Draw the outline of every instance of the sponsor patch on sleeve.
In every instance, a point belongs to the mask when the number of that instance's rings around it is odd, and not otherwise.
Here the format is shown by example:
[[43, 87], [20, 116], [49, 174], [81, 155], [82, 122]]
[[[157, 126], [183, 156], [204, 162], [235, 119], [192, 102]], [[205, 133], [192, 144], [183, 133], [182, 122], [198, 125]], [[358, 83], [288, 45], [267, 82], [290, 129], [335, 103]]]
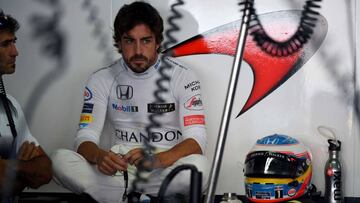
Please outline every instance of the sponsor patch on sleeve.
[[93, 121], [93, 118], [91, 114], [81, 114], [79, 126], [81, 128], [87, 127], [86, 126]]
[[82, 111], [82, 113], [87, 113], [91, 114], [93, 111], [94, 104], [90, 103], [84, 103]]
[[193, 96], [184, 103], [184, 107], [189, 110], [203, 110], [203, 104], [201, 99], [200, 94], [198, 94]]
[[87, 87], [85, 87], [84, 94], [84, 100], [87, 101], [91, 100], [93, 96], [92, 97], [92, 93], [91, 90]]
[[189, 116], [185, 116], [184, 119], [184, 126], [197, 125], [195, 124], [205, 125], [205, 119], [204, 115], [191, 115]]

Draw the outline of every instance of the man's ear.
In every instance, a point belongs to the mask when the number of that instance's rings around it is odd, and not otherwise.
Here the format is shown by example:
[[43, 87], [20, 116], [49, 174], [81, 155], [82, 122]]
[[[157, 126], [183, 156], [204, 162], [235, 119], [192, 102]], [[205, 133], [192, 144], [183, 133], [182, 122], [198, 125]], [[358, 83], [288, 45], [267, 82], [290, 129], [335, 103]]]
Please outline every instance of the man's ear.
[[121, 41], [119, 41], [115, 43], [115, 44], [116, 49], [117, 47], [118, 53], [122, 53]]
[[161, 49], [161, 44], [156, 44], [156, 50], [159, 54], [162, 50]]

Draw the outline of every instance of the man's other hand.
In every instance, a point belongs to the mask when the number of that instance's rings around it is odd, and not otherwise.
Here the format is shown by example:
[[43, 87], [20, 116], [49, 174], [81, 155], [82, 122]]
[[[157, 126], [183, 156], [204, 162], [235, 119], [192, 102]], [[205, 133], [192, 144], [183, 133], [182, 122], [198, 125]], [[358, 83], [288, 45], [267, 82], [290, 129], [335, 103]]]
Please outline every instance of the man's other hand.
[[96, 160], [99, 171], [106, 175], [112, 176], [113, 175], [118, 171], [126, 171], [127, 169], [127, 163], [125, 159], [118, 155], [110, 151], [110, 152], [105, 151], [101, 149], [99, 149], [98, 155]]
[[27, 161], [32, 159], [41, 155], [39, 146], [36, 146], [34, 142], [29, 143], [28, 141], [25, 141], [21, 146], [18, 153], [17, 158], [19, 160], [23, 161]]
[[134, 165], [137, 167], [138, 167], [141, 161], [144, 160], [145, 156], [145, 154], [142, 148], [136, 148], [131, 150], [126, 154], [125, 154], [124, 158], [126, 159], [129, 164]]

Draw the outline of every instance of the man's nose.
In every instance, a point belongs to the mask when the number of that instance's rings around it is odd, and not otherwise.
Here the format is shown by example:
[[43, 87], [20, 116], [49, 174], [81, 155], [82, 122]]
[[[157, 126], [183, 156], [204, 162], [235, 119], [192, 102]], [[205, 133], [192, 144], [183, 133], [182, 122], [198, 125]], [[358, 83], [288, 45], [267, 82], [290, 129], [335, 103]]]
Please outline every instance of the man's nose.
[[137, 42], [136, 45], [136, 51], [135, 49], [136, 53], [137, 54], [142, 54], [142, 47], [141, 42]]
[[18, 56], [18, 51], [16, 45], [13, 43], [11, 46], [10, 56], [14, 57]]

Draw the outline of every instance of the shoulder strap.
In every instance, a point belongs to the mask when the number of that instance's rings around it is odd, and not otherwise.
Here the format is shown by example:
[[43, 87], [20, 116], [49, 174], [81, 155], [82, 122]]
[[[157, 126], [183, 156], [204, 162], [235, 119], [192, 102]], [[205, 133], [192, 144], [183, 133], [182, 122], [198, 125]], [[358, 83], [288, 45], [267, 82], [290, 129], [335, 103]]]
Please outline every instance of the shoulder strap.
[[4, 107], [9, 123], [12, 134], [14, 138], [13, 145], [16, 137], [17, 137], [17, 133], [14, 122], [11, 111], [9, 103], [9, 100], [7, 99], [5, 89], [3, 83], [2, 77], [0, 75], [0, 97]]

